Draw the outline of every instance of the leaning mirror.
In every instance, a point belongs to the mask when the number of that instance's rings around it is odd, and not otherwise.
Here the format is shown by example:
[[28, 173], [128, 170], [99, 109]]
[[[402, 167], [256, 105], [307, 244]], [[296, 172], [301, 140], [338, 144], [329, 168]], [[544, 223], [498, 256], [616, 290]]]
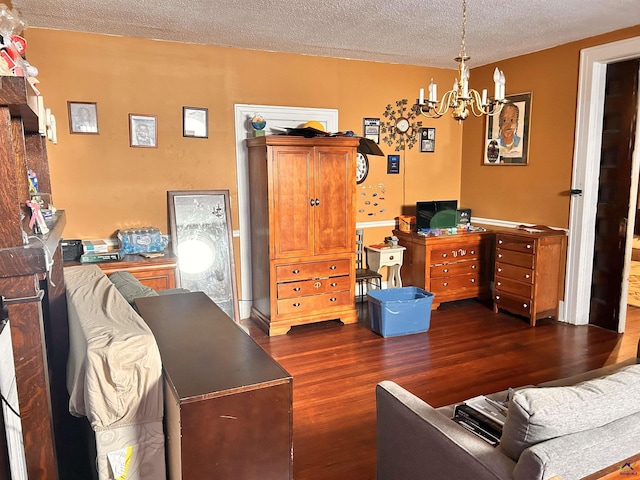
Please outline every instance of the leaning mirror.
[[235, 321], [239, 323], [239, 317], [237, 293], [228, 190], [209, 190], [207, 191], [168, 191], [168, 211], [172, 248], [178, 259], [177, 282], [180, 287], [195, 291], [203, 291], [224, 311]]

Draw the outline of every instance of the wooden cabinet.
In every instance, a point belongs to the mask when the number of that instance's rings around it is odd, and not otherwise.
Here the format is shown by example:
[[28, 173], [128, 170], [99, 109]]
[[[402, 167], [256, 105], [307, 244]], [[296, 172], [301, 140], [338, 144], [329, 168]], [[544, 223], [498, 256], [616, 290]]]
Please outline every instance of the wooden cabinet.
[[446, 235], [429, 237], [394, 229], [394, 234], [399, 238], [399, 245], [406, 248], [401, 274], [405, 286], [417, 286], [434, 294], [433, 310], [443, 302], [479, 297], [483, 299], [490, 298], [490, 283], [492, 271], [492, 257], [494, 236], [494, 232], [473, 232], [454, 235]]
[[117, 271], [125, 271], [129, 272], [143, 284], [155, 290], [162, 290], [173, 289], [176, 285], [176, 281], [175, 277], [176, 273], [177, 259], [174, 255], [165, 255], [164, 257], [150, 258], [145, 258], [138, 255], [126, 255], [121, 261], [113, 262], [106, 262], [96, 264], [108, 275]]
[[[65, 224], [65, 214], [61, 210], [47, 222], [50, 232], [45, 235], [33, 234], [28, 225], [28, 212], [25, 204], [29, 199], [27, 168], [37, 172], [41, 192], [52, 193], [46, 149], [46, 138], [38, 132], [37, 97], [24, 77], [0, 76], [0, 219], [0, 294], [3, 319], [8, 316], [13, 352], [26, 470], [29, 479], [59, 479], [58, 462], [65, 454], [56, 450], [56, 436], [60, 447], [61, 431], [60, 419], [65, 413], [65, 371], [68, 340], [62, 257], [59, 243]], [[23, 244], [23, 230], [30, 238]], [[21, 220], [21, 213], [26, 214], [26, 220]]]
[[566, 235], [564, 231], [535, 226], [528, 231], [523, 229], [514, 229], [496, 232], [495, 284], [494, 289], [494, 311], [501, 309], [529, 318], [530, 323], [533, 327], [539, 318], [557, 317], [559, 303], [563, 263], [565, 259], [566, 245]]
[[191, 479], [292, 479], [292, 377], [201, 291], [180, 294], [135, 299], [137, 308], [155, 336], [163, 363], [165, 396], [165, 422], [168, 480]]
[[347, 137], [325, 137], [309, 138], [290, 136], [265, 136], [247, 140], [249, 151], [250, 205], [253, 296], [252, 316], [269, 335], [284, 334], [294, 325], [340, 318], [343, 323], [354, 323], [358, 320], [355, 305], [355, 158], [358, 139]]

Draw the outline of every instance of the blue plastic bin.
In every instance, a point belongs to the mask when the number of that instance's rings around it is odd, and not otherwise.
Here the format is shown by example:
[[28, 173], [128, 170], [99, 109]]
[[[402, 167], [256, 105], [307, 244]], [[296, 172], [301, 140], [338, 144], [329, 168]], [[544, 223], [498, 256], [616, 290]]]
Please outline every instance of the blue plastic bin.
[[427, 331], [430, 326], [431, 307], [433, 302], [434, 294], [417, 287], [403, 287], [380, 290], [372, 290], [367, 293], [371, 325], [371, 329], [376, 333], [384, 337], [397, 336], [418, 333]]

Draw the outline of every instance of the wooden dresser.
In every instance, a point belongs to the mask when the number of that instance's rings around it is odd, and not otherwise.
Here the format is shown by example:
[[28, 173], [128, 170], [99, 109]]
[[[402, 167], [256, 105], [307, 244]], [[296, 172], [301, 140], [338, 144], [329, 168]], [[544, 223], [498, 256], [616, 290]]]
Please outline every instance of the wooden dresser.
[[253, 291], [252, 318], [270, 335], [286, 334], [291, 326], [334, 319], [347, 323], [357, 323], [357, 312], [355, 306], [355, 158], [359, 139], [351, 137], [323, 137], [309, 138], [281, 135], [248, 139], [249, 159], [251, 232], [251, 256]]
[[164, 290], [176, 288], [176, 276], [177, 258], [172, 254], [166, 254], [165, 256], [154, 258], [145, 258], [139, 255], [126, 255], [121, 261], [97, 263], [97, 265], [108, 275], [117, 271], [125, 271], [129, 272], [143, 284], [155, 290]]
[[162, 360], [165, 384], [165, 424], [168, 479], [235, 479], [240, 480], [292, 478], [292, 420], [292, 377], [202, 291], [141, 298], [135, 300], [139, 312], [155, 336]]
[[401, 270], [403, 285], [420, 287], [434, 294], [433, 309], [437, 308], [442, 302], [478, 297], [483, 299], [490, 298], [490, 283], [492, 271], [492, 260], [494, 232], [486, 231], [428, 237], [398, 230], [392, 232], [399, 238], [399, 245], [406, 248], [403, 265]]
[[494, 289], [494, 312], [500, 309], [529, 318], [530, 323], [533, 327], [540, 318], [557, 317], [558, 311], [563, 267], [565, 259], [567, 239], [565, 232], [541, 226], [529, 227], [530, 232], [524, 229], [510, 229], [496, 232], [495, 284]]

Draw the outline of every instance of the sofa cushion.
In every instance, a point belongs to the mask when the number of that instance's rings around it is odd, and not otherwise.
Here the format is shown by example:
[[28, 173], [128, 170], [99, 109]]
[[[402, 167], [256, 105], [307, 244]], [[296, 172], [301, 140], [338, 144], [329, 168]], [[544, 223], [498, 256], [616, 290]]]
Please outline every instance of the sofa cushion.
[[156, 291], [149, 287], [144, 285], [129, 272], [123, 271], [117, 271], [108, 276], [109, 279], [128, 302], [128, 303], [133, 306], [135, 298], [154, 296], [159, 295]]
[[640, 443], [640, 413], [636, 413], [600, 427], [549, 440], [530, 447], [523, 452], [514, 470], [514, 480], [539, 480], [551, 478], [555, 476], [565, 479], [574, 478], [582, 478], [613, 465], [621, 466], [624, 460], [637, 454]]
[[607, 376], [583, 382], [574, 386], [554, 387], [537, 387], [520, 390], [515, 393], [509, 404], [509, 411], [503, 430], [500, 447], [511, 459], [517, 460], [525, 449], [546, 440], [599, 427], [626, 416], [640, 412], [640, 404], [637, 400], [640, 396], [640, 365], [631, 365]]

